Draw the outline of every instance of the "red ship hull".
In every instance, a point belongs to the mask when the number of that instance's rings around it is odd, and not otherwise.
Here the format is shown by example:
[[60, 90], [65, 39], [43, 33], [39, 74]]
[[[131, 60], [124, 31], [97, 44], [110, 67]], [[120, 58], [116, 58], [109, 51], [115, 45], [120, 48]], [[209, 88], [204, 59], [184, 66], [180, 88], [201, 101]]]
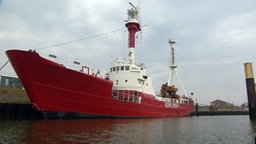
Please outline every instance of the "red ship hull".
[[168, 117], [189, 116], [193, 108], [193, 103], [187, 104], [179, 104], [178, 107], [166, 107], [166, 103], [152, 99], [150, 95], [144, 93], [140, 93], [142, 99], [140, 103], [118, 100], [113, 97], [113, 82], [88, 74], [70, 69], [41, 57], [35, 52], [16, 50], [10, 50], [6, 52], [13, 67], [21, 81], [33, 106], [44, 115], [45, 118], [74, 118], [97, 117]]

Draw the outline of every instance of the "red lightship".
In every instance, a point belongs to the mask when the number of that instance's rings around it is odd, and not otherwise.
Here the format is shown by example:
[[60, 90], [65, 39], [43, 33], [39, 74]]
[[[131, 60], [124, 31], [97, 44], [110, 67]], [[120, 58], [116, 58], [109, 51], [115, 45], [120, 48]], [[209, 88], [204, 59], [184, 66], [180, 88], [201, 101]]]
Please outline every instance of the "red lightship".
[[[170, 67], [172, 71], [170, 74], [169, 82], [161, 86], [161, 93], [157, 94], [152, 85], [152, 78], [148, 75], [143, 67], [135, 64], [135, 36], [136, 32], [140, 31], [140, 24], [138, 16], [139, 12], [138, 8], [131, 4], [131, 8], [128, 11], [128, 19], [126, 25], [129, 32], [129, 56], [127, 61], [123, 59], [116, 59], [110, 68], [107, 76], [102, 78], [92, 73], [89, 67], [81, 67], [88, 70], [86, 72], [75, 70], [42, 57], [34, 51], [8, 50], [6, 53], [14, 69], [21, 81], [28, 95], [33, 106], [41, 113], [44, 118], [79, 118], [102, 117], [170, 117], [187, 116], [191, 113], [194, 104], [192, 99], [187, 97], [186, 95], [182, 96], [175, 93], [179, 90], [172, 85], [172, 78], [173, 72], [177, 66], [174, 63], [174, 54]], [[169, 41], [170, 45], [174, 44], [174, 41]]]

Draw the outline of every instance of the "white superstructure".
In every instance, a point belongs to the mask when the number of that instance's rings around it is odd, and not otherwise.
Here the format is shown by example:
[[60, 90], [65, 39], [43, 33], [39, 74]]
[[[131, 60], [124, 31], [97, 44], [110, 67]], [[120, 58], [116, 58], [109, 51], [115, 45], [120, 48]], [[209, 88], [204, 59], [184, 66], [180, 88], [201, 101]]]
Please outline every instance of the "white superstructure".
[[152, 95], [154, 95], [156, 94], [152, 84], [152, 78], [146, 74], [146, 70], [142, 67], [136, 66], [138, 65], [128, 63], [123, 59], [116, 59], [113, 63], [110, 69], [110, 73], [109, 77], [112, 82], [113, 80], [114, 87], [115, 89], [122, 90], [129, 90], [141, 92]]
[[156, 95], [156, 93], [153, 87], [152, 83], [152, 79], [146, 74], [146, 70], [141, 66], [136, 65], [135, 62], [135, 36], [136, 32], [140, 31], [139, 10], [139, 8], [129, 3], [131, 6], [127, 13], [128, 15], [126, 26], [129, 32], [129, 40], [128, 38], [129, 43], [128, 48], [129, 48], [128, 57], [128, 61], [124, 60], [126, 59], [121, 59], [117, 58], [113, 63], [111, 66], [110, 71], [109, 78], [112, 82], [113, 80], [114, 88], [114, 89], [119, 90], [124, 90], [141, 92], [147, 94], [154, 96]]

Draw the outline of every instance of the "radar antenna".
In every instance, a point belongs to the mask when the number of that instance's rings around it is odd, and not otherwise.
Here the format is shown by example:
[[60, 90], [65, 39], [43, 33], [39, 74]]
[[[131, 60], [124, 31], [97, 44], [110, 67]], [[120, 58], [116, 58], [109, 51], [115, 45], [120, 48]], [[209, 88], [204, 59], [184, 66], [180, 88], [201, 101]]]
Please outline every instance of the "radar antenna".
[[137, 9], [130, 1], [129, 3], [133, 8]]

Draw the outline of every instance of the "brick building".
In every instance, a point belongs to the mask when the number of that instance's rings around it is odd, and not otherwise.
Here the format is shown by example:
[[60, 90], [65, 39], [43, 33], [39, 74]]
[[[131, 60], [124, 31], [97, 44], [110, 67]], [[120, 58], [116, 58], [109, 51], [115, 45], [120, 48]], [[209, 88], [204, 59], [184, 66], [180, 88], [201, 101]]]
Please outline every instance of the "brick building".
[[212, 105], [220, 107], [224, 107], [233, 106], [233, 104], [226, 102], [218, 99], [213, 101], [212, 100], [211, 105]]

